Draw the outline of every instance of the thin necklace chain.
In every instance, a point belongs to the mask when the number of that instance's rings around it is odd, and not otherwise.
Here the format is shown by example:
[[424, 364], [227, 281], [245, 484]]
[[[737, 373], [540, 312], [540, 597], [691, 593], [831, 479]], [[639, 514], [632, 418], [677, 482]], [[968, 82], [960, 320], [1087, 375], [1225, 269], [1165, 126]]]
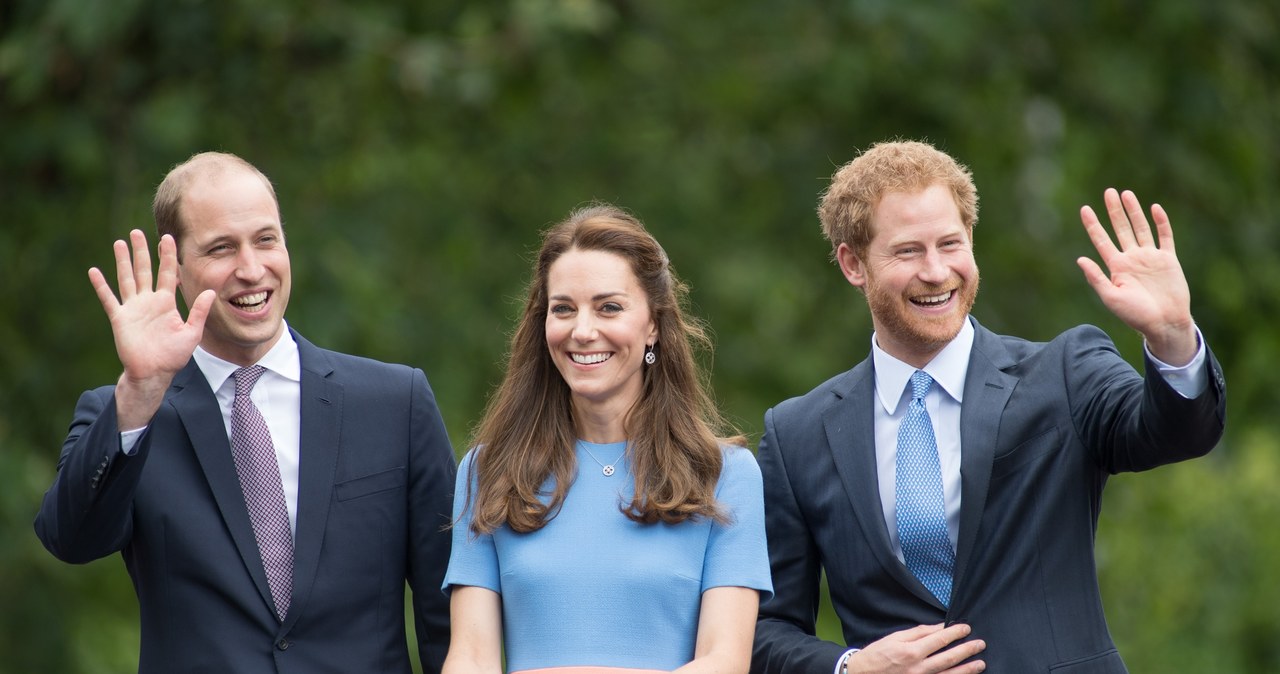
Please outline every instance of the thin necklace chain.
[[625, 457], [626, 451], [625, 445], [622, 452], [613, 462], [606, 464], [600, 461], [587, 447], [585, 443], [580, 443], [582, 447], [594, 461], [602, 467], [602, 472], [606, 477], [611, 476], [615, 473], [615, 465]]

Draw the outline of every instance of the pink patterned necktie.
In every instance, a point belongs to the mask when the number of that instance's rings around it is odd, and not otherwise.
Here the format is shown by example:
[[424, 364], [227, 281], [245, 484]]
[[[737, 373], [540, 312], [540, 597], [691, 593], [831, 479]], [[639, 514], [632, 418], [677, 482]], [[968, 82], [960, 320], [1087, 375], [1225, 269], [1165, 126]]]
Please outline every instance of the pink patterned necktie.
[[289, 608], [292, 586], [293, 542], [278, 464], [269, 430], [259, 410], [250, 399], [250, 391], [266, 369], [257, 365], [234, 371], [235, 393], [231, 418], [231, 444], [236, 468], [278, 617], [282, 622]]

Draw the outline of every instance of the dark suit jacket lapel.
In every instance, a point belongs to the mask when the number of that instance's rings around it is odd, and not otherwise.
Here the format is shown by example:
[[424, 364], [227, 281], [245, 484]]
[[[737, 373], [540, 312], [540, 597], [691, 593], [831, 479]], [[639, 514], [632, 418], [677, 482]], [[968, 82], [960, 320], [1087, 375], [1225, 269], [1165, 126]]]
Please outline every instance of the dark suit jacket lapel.
[[997, 335], [972, 320], [975, 328], [975, 337], [969, 361], [961, 413], [961, 509], [958, 538], [954, 596], [966, 590], [963, 581], [977, 536], [985, 507], [994, 455], [995, 441], [1006, 405], [1018, 382], [1017, 378], [1004, 372], [1015, 364]]
[[293, 592], [290, 611], [286, 616], [285, 627], [289, 626], [304, 612], [314, 585], [331, 503], [339, 448], [343, 403], [343, 385], [332, 378], [334, 369], [327, 355], [294, 331], [293, 336], [298, 345], [301, 368], [300, 401], [300, 450], [297, 529], [295, 538]]
[[939, 606], [936, 599], [896, 556], [892, 550], [883, 511], [878, 481], [874, 424], [875, 387], [873, 362], [868, 358], [853, 369], [834, 389], [837, 400], [823, 412], [823, 420], [832, 457], [860, 526], [871, 544], [871, 549], [879, 563], [904, 586], [921, 598]]
[[174, 407], [186, 431], [219, 510], [243, 562], [266, 605], [274, 607], [260, 554], [240, 485], [226, 429], [216, 398], [194, 359], [174, 378], [168, 402]]

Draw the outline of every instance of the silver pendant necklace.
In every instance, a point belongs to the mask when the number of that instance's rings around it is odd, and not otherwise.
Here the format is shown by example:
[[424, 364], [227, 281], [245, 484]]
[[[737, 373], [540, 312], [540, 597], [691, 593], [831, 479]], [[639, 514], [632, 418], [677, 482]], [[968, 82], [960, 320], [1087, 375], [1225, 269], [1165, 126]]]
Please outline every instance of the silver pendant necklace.
[[607, 477], [612, 475], [616, 472], [615, 465], [621, 461], [625, 457], [626, 451], [625, 445], [622, 453], [612, 462], [608, 464], [601, 462], [587, 447], [585, 443], [582, 443], [582, 447], [595, 462], [601, 466], [603, 475]]

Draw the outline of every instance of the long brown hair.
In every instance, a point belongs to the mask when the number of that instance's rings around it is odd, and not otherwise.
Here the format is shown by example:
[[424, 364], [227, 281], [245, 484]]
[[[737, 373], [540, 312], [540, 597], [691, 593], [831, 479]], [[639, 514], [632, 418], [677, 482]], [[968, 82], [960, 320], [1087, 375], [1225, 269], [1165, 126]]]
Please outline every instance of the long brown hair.
[[[491, 397], [473, 438], [475, 482], [468, 489], [474, 533], [488, 533], [505, 524], [518, 533], [538, 530], [556, 515], [576, 475], [575, 428], [570, 390], [551, 359], [546, 341], [549, 269], [560, 256], [571, 250], [606, 251], [626, 259], [644, 291], [658, 332], [655, 364], [643, 366], [643, 392], [625, 420], [629, 460], [636, 485], [632, 502], [620, 504], [620, 510], [633, 521], [678, 523], [698, 516], [725, 519], [713, 495], [723, 464], [721, 443], [744, 445], [746, 440], [732, 431], [726, 439], [716, 434], [727, 428], [710, 394], [707, 376], [695, 363], [695, 345], [711, 352], [711, 342], [703, 323], [685, 314], [688, 289], [675, 275], [663, 249], [635, 216], [605, 203], [579, 209], [545, 232], [533, 269], [524, 313], [512, 338], [504, 379]], [[539, 497], [549, 477], [555, 485], [546, 501]]]

